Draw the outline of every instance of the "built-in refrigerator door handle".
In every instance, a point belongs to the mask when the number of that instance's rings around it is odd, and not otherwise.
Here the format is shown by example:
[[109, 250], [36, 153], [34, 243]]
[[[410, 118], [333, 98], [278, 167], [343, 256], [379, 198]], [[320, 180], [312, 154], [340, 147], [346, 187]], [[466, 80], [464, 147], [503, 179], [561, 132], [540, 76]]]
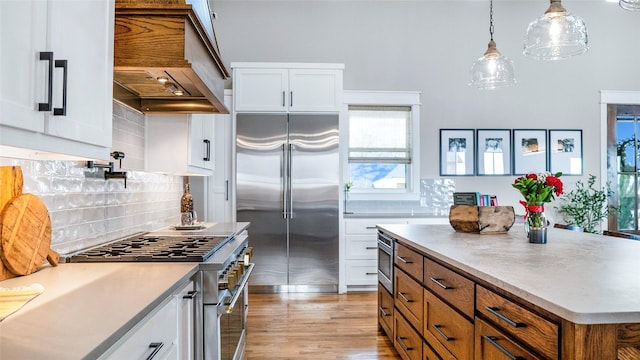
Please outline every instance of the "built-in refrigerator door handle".
[[287, 209], [288, 201], [287, 203], [289, 189], [288, 186], [288, 162], [287, 157], [286, 144], [282, 144], [282, 178], [281, 176], [282, 182], [283, 190], [282, 194], [283, 208], [282, 214], [284, 219], [288, 219], [288, 207]]
[[291, 219], [295, 218], [295, 215], [293, 207], [293, 203], [292, 182], [292, 175], [293, 171], [292, 170], [293, 162], [292, 158], [292, 153], [294, 149], [294, 145], [290, 144], [289, 143], [288, 156], [288, 175], [287, 177], [289, 197], [289, 218]]

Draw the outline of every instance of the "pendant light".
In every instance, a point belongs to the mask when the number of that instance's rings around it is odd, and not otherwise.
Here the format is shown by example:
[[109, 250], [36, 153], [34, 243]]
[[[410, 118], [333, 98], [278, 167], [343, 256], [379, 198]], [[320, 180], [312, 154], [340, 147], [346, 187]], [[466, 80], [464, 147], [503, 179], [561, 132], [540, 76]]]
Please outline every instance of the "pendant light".
[[528, 27], [524, 43], [524, 55], [537, 60], [555, 60], [562, 59], [582, 54], [588, 50], [588, 42], [586, 26], [583, 20], [579, 17], [568, 13], [562, 5], [560, 0], [550, 0], [550, 5], [544, 15], [530, 23]]
[[620, 0], [619, 3], [620, 7], [627, 10], [634, 11], [640, 11], [640, 0]]
[[471, 71], [471, 81], [468, 85], [481, 89], [494, 89], [514, 85], [515, 83], [513, 62], [509, 59], [505, 57], [497, 50], [495, 41], [493, 39], [493, 34], [494, 30], [493, 23], [493, 0], [490, 0], [490, 25], [489, 30], [491, 38], [487, 50], [482, 57], [476, 60], [473, 65]]

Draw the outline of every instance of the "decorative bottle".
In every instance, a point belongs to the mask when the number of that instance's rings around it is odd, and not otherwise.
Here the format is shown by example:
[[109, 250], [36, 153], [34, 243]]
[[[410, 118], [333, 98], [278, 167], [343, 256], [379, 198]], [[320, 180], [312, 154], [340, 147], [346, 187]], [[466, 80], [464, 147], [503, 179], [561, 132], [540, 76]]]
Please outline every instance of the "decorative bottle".
[[193, 216], [193, 199], [190, 193], [189, 183], [184, 183], [184, 192], [181, 198], [181, 225], [192, 225], [194, 221]]

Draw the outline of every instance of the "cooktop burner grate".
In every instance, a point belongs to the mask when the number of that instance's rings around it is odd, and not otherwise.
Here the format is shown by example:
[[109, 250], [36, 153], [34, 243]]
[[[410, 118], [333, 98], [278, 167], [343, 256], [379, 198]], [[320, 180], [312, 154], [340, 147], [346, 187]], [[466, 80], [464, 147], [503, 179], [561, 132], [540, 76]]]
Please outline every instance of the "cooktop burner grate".
[[231, 238], [230, 237], [216, 236], [165, 236], [142, 235], [123, 239], [78, 253], [68, 258], [68, 261], [76, 263], [81, 262], [204, 262]]

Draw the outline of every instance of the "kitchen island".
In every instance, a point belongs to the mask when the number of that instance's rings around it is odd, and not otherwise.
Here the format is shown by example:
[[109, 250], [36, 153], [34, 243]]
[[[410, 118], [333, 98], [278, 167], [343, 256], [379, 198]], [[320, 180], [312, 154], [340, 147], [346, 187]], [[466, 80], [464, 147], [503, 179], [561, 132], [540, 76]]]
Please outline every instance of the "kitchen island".
[[[636, 241], [550, 228], [548, 244], [528, 244], [522, 227], [517, 224], [506, 234], [486, 235], [459, 233], [447, 225], [379, 225], [380, 230], [397, 239], [396, 248], [393, 303], [394, 341], [403, 358], [417, 358], [406, 348], [417, 349], [417, 344], [407, 345], [410, 337], [401, 334], [408, 331], [423, 340], [421, 355], [432, 351], [445, 358], [489, 358], [496, 352], [527, 358], [558, 359], [614, 359], [640, 355], [640, 317], [640, 242]], [[447, 314], [443, 320], [441, 313]]]

